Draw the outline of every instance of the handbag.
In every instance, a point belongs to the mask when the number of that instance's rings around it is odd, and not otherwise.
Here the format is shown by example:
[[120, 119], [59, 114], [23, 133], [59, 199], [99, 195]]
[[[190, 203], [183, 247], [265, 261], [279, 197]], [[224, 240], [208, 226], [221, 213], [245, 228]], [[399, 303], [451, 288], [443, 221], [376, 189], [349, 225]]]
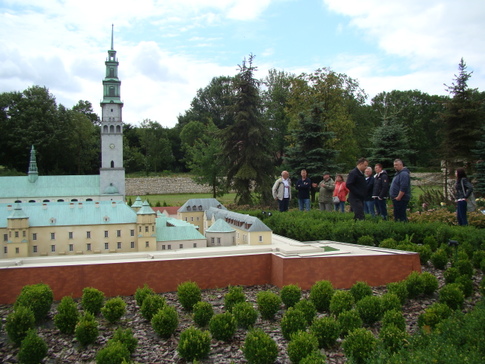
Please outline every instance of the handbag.
[[340, 192], [342, 184], [340, 184], [339, 187], [339, 189], [336, 196], [332, 196], [334, 197], [332, 199], [334, 204], [339, 204], [341, 202], [338, 196], [338, 195]]
[[[476, 201], [474, 193], [472, 192], [468, 198], [467, 205], [467, 212], [474, 212], [476, 209]], [[466, 196], [465, 190], [464, 187], [463, 180], [461, 180], [461, 184], [464, 196]]]

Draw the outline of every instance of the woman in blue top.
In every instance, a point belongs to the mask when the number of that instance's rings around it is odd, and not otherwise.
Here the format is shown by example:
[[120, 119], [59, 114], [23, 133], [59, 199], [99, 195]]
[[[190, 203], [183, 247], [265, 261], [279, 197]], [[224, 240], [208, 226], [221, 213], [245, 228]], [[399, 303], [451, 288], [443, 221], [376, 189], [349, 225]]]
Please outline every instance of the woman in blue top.
[[456, 209], [458, 224], [461, 225], [468, 225], [467, 218], [467, 200], [470, 196], [473, 191], [473, 185], [468, 181], [465, 170], [462, 168], [458, 168], [455, 173], [456, 177], [456, 183], [455, 187], [456, 191], [456, 197], [457, 209]]

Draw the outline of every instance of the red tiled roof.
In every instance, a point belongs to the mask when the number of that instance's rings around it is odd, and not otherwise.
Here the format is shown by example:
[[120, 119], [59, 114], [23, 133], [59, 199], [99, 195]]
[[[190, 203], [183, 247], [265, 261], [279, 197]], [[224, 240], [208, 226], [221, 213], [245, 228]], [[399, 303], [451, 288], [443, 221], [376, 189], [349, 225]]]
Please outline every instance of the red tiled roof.
[[152, 207], [153, 210], [157, 212], [157, 211], [161, 211], [159, 212], [163, 213], [163, 211], [168, 211], [166, 212], [170, 215], [176, 215], [178, 210], [181, 207], [179, 206], [169, 206], [165, 207]]

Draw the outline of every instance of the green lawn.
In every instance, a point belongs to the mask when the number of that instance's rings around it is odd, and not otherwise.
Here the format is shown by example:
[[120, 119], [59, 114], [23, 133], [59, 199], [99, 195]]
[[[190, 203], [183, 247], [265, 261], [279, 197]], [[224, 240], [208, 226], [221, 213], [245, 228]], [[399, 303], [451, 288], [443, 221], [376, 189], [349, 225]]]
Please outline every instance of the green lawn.
[[[212, 194], [208, 193], [195, 193], [191, 194], [173, 194], [151, 195], [139, 196], [143, 201], [147, 199], [152, 206], [156, 206], [158, 201], [160, 204], [160, 206], [182, 206], [187, 200], [195, 198], [212, 198]], [[235, 202], [234, 201], [236, 193], [230, 193], [216, 199], [224, 205], [225, 205]], [[137, 196], [126, 196], [126, 201], [133, 203]]]

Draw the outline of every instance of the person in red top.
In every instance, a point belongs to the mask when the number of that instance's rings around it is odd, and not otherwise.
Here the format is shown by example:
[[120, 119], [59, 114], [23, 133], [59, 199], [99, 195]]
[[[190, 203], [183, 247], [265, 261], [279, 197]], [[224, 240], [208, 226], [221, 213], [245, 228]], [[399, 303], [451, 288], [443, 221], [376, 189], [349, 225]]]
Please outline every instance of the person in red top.
[[344, 207], [345, 209], [345, 204], [347, 196], [349, 192], [349, 190], [346, 186], [346, 184], [342, 175], [338, 174], [337, 176], [336, 174], [335, 187], [334, 191], [332, 196], [336, 196], [340, 199], [338, 203], [334, 203], [335, 211], [339, 211], [339, 207], [340, 208], [341, 212], [345, 212]]

